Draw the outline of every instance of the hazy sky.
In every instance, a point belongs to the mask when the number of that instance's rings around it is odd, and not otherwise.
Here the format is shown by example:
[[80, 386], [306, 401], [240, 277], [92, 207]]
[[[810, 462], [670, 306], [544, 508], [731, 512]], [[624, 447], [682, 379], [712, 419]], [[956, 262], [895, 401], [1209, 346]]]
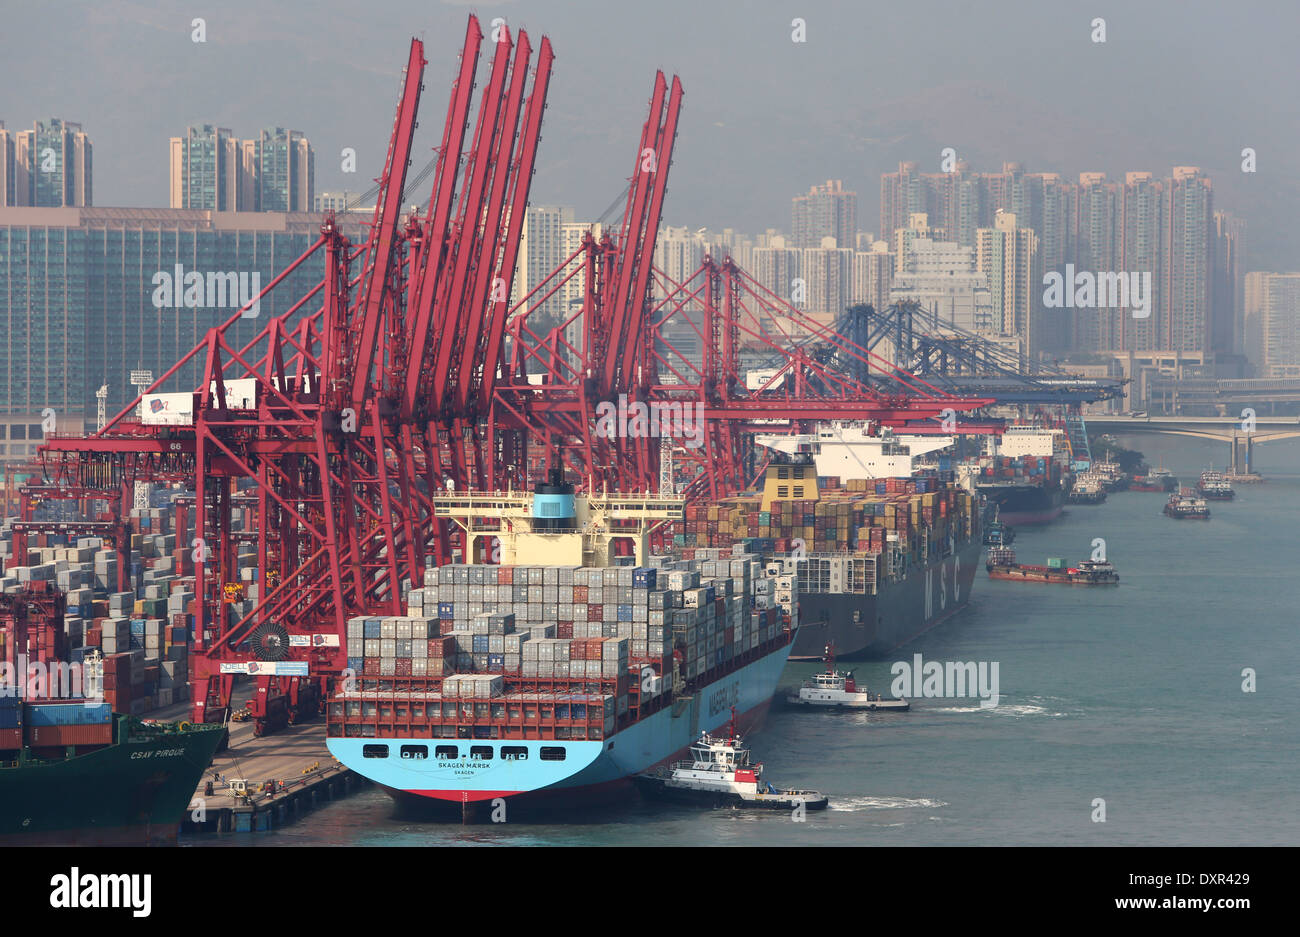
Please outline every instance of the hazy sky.
[[[248, 138], [267, 125], [305, 131], [316, 149], [316, 190], [369, 188], [387, 149], [399, 80], [412, 34], [424, 38], [428, 63], [414, 170], [426, 163], [441, 131], [467, 12], [476, 11], [486, 26], [495, 17], [551, 38], [557, 56], [533, 190], [534, 203], [573, 203], [580, 218], [597, 216], [621, 190], [632, 168], [655, 68], [681, 75], [686, 95], [665, 213], [667, 223], [749, 231], [790, 226], [790, 197], [825, 179], [840, 178], [860, 195], [859, 228], [878, 227], [879, 174], [908, 159], [937, 172], [942, 148], [951, 146], [977, 170], [997, 170], [1003, 160], [1020, 159], [1028, 171], [1105, 171], [1114, 180], [1130, 169], [1167, 173], [1172, 165], [1199, 165], [1214, 177], [1216, 205], [1246, 218], [1249, 269], [1300, 269], [1300, 240], [1293, 224], [1300, 201], [1297, 41], [1300, 5], [1284, 2], [922, 2], [763, 2], [527, 0], [491, 3], [222, 0], [21, 4], [5, 0], [0, 29], [0, 118], [13, 130], [50, 115], [81, 122], [94, 141], [96, 205], [167, 205], [167, 138], [192, 123], [214, 122]], [[358, 173], [340, 173], [341, 148], [357, 149]], [[1242, 174], [1240, 150], [1257, 151], [1258, 173]], [[191, 42], [192, 18], [206, 19], [207, 43]], [[791, 42], [793, 18], [806, 20], [807, 42]], [[1090, 41], [1095, 17], [1106, 20], [1106, 43]]]

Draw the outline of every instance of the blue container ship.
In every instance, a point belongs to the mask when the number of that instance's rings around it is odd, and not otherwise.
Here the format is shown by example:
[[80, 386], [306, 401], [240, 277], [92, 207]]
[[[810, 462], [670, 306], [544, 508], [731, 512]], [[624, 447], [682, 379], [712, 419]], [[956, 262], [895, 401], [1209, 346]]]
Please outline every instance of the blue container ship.
[[[501, 564], [453, 564], [426, 571], [423, 586], [407, 591], [407, 615], [359, 616], [348, 621], [349, 674], [332, 693], [327, 710], [329, 750], [341, 763], [383, 786], [402, 806], [470, 805], [502, 799], [524, 806], [577, 806], [617, 799], [635, 791], [632, 776], [682, 759], [702, 733], [716, 733], [735, 715], [741, 732], [761, 722], [769, 707], [798, 630], [798, 606], [757, 585], [770, 574], [761, 556], [738, 546], [697, 551], [693, 560], [647, 555], [650, 531], [683, 515], [681, 500], [650, 496], [581, 496], [554, 473], [532, 493], [450, 494], [439, 498], [438, 512], [465, 525], [470, 557], [487, 518], [499, 524]], [[620, 557], [619, 540], [632, 542], [632, 555]]]

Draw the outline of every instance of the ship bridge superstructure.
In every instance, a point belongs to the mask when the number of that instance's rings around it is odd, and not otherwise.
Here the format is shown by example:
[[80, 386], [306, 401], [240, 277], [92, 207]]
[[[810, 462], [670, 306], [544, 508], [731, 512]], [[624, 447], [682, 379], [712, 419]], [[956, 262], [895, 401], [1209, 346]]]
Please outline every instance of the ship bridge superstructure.
[[603, 567], [613, 566], [616, 540], [631, 540], [636, 564], [643, 565], [649, 553], [649, 537], [664, 524], [684, 519], [684, 499], [650, 494], [570, 494], [561, 513], [539, 523], [539, 498], [547, 497], [528, 492], [508, 491], [480, 493], [440, 492], [431, 499], [435, 518], [446, 518], [464, 531], [467, 562], [473, 563], [479, 555], [491, 556], [494, 551], [478, 551], [479, 540], [500, 538], [499, 562], [503, 565], [563, 565]]

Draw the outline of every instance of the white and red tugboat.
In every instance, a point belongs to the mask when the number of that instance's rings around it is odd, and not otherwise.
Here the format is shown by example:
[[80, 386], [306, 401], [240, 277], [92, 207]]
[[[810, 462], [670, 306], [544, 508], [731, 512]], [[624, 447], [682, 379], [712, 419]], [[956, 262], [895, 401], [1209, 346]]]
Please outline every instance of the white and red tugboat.
[[811, 680], [805, 681], [798, 691], [789, 695], [786, 700], [792, 705], [830, 708], [905, 711], [911, 708], [906, 699], [883, 696], [869, 692], [865, 686], [858, 687], [852, 671], [840, 672], [834, 669], [834, 645], [828, 645], [825, 650], [826, 671], [815, 675]]
[[690, 746], [691, 758], [655, 772], [637, 775], [633, 779], [641, 793], [651, 799], [706, 806], [788, 810], [801, 805], [808, 810], [821, 810], [828, 806], [828, 798], [819, 792], [806, 790], [781, 790], [764, 781], [762, 763], [751, 763], [749, 754], [736, 730], [734, 717], [725, 729], [725, 735], [717, 737], [702, 733], [700, 739]]

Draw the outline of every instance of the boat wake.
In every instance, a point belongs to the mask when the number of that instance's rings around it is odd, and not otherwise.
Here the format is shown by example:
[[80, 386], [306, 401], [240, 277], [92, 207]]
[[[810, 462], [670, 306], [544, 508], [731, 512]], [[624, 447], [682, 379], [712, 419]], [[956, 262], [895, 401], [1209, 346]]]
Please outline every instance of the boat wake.
[[947, 806], [946, 802], [924, 798], [910, 798], [879, 796], [863, 796], [847, 798], [832, 798], [829, 809], [833, 811], [851, 812], [882, 809], [901, 809], [919, 807], [937, 808]]
[[982, 708], [977, 704], [969, 706], [923, 707], [925, 712], [944, 713], [989, 713], [997, 715], [1018, 717], [1027, 716], [1047, 716], [1051, 718], [1062, 718], [1071, 715], [1065, 711], [1058, 711], [1051, 704], [1056, 701], [1041, 697], [1030, 697], [1025, 703], [1000, 703], [996, 707]]

